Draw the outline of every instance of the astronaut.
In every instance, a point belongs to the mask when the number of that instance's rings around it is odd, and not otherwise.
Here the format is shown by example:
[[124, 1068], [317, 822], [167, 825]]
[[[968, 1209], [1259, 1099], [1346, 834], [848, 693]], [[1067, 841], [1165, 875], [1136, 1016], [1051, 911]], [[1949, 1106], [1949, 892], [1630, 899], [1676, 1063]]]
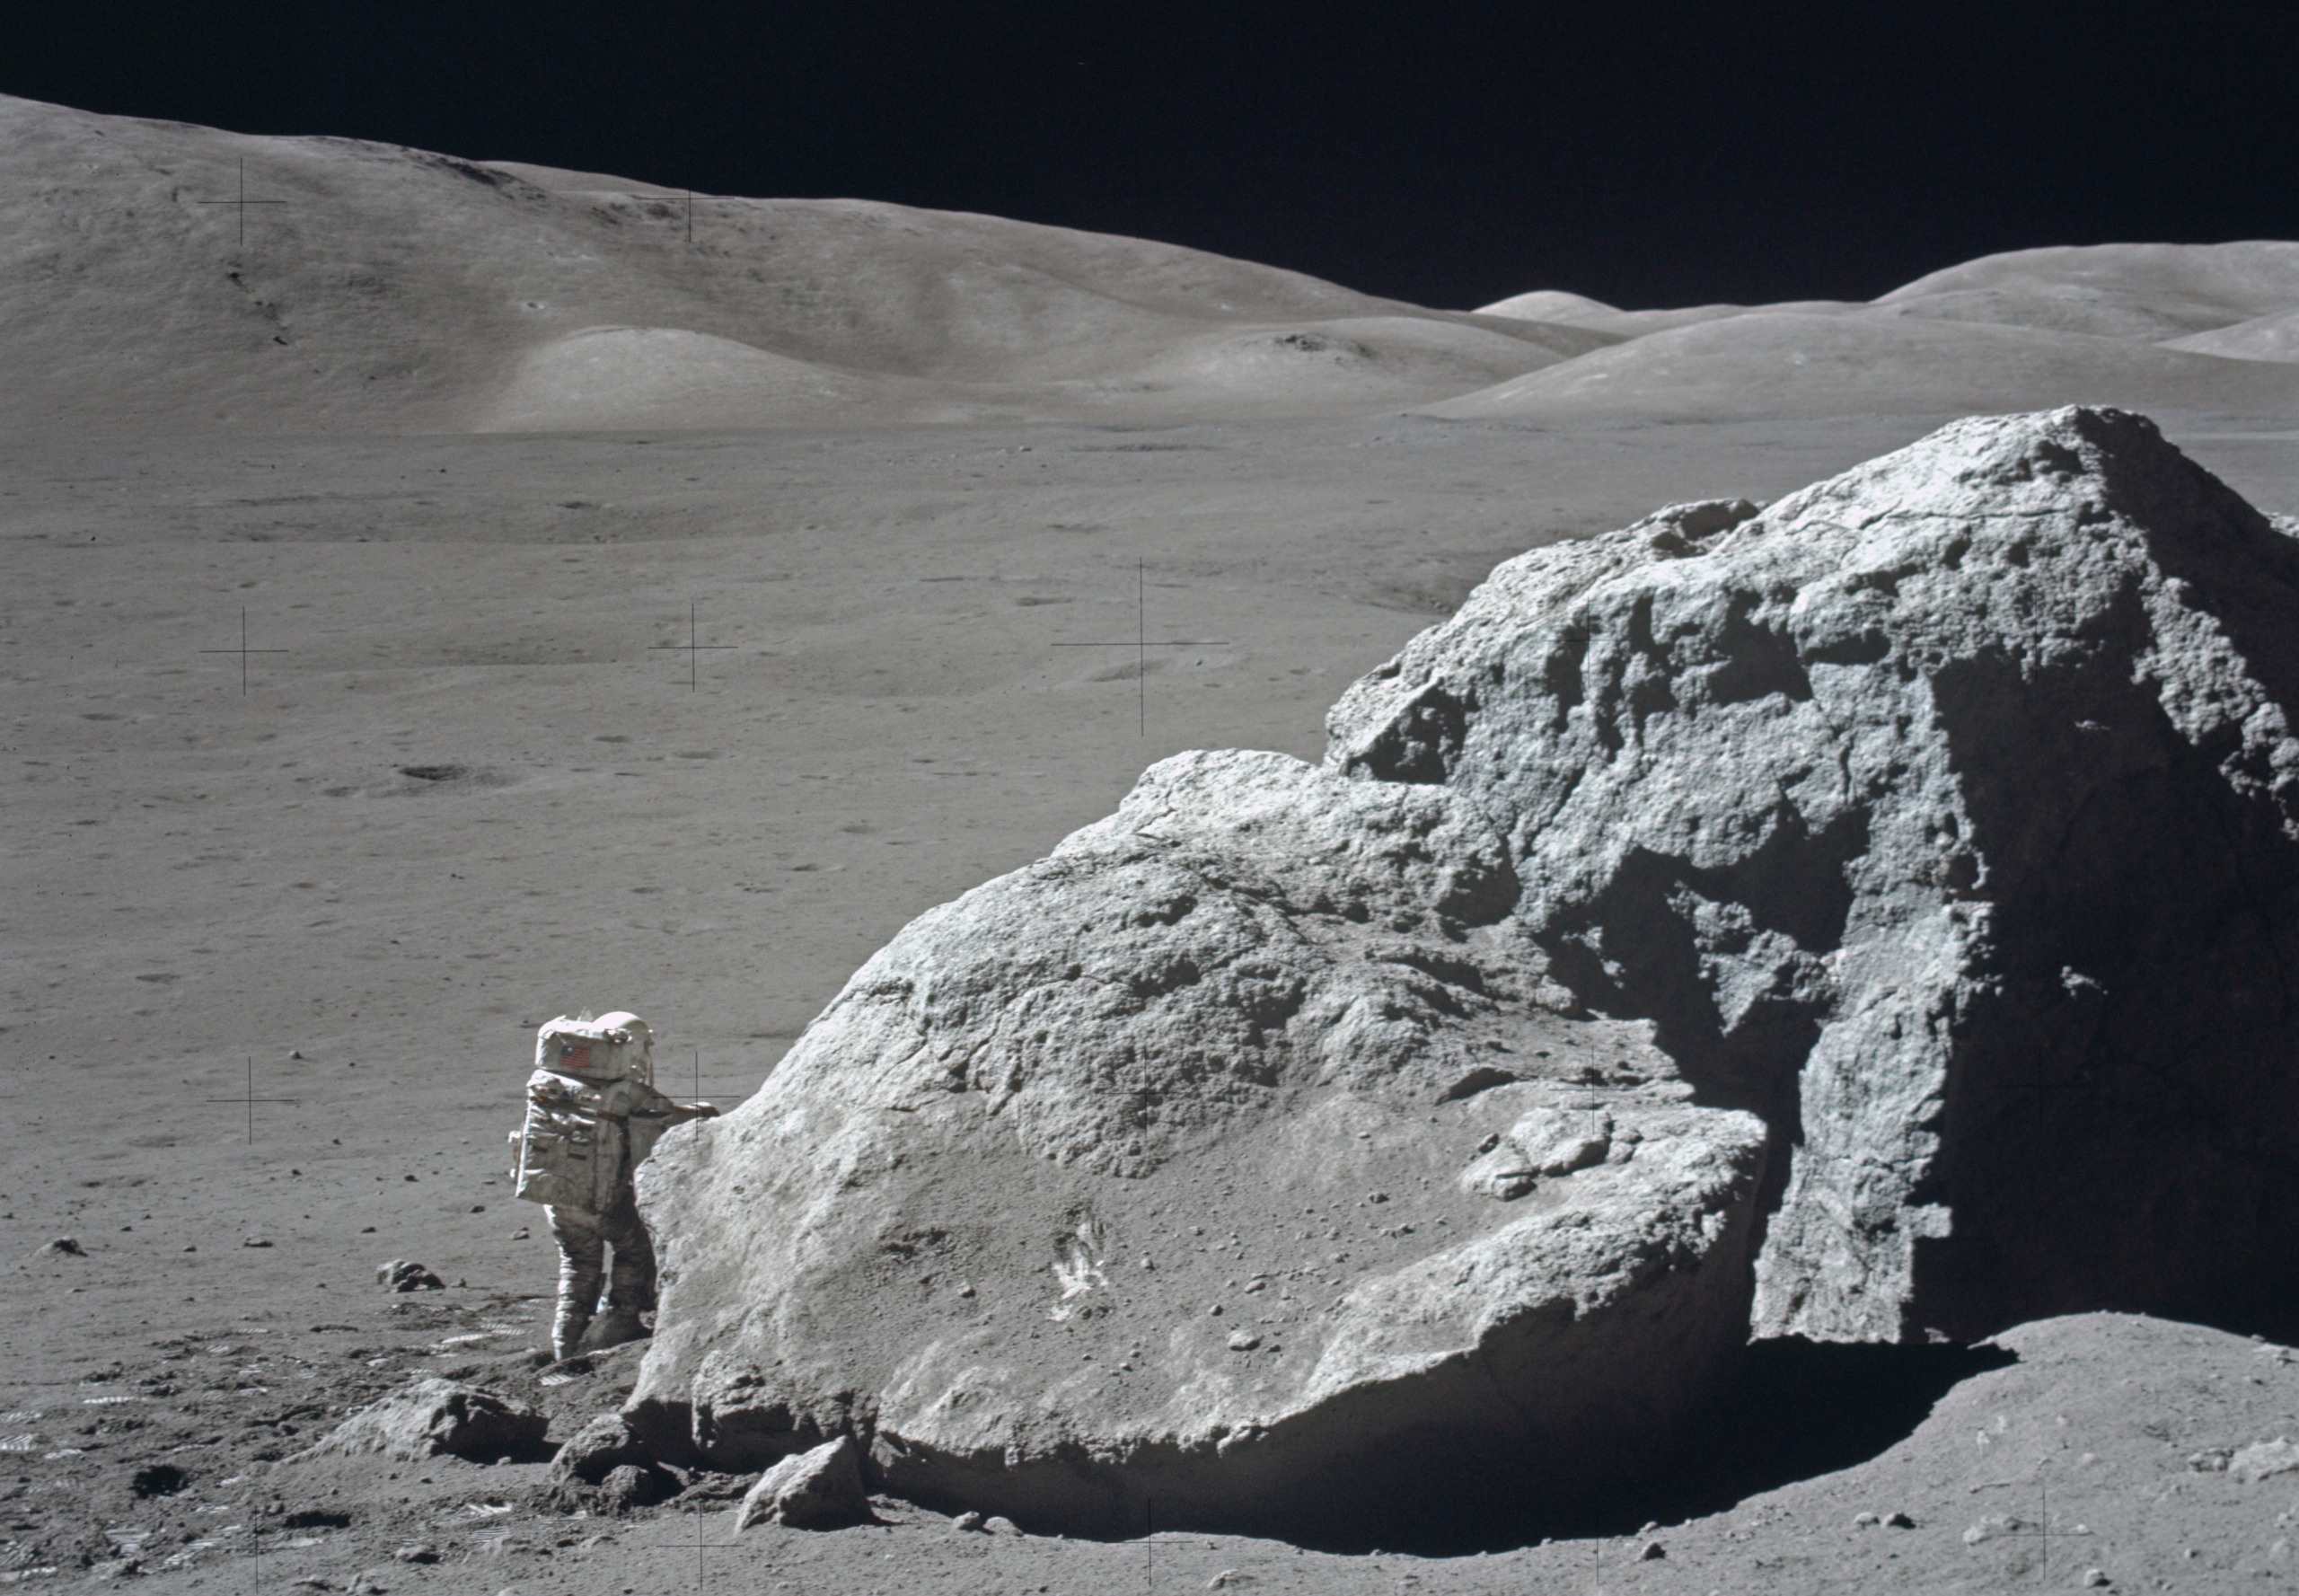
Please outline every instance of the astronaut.
[[[636, 1208], [633, 1174], [671, 1126], [718, 1113], [708, 1102], [683, 1106], [654, 1089], [650, 1029], [637, 1015], [619, 1010], [598, 1017], [554, 1018], [538, 1034], [535, 1068], [527, 1083], [525, 1123], [511, 1138], [515, 1147], [515, 1195], [542, 1204], [561, 1258], [552, 1352], [559, 1359], [637, 1339], [648, 1333], [639, 1317], [655, 1307], [656, 1261], [652, 1245]], [[607, 1286], [603, 1314], [598, 1313], [603, 1281]], [[613, 1253], [611, 1277], [604, 1268], [607, 1249]]]

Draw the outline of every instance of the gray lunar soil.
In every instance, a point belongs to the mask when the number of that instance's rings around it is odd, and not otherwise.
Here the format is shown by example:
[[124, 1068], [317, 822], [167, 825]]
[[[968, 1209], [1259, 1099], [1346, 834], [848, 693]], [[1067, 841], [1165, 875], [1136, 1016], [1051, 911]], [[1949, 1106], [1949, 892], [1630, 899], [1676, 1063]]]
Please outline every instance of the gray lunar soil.
[[[1731, 835], [1661, 845], [1681, 816], [1647, 786], [1595, 791], [1560, 830], [1458, 817], [1528, 697], [1373, 749], [1385, 695], [1469, 670], [1481, 582], [1602, 559], [1665, 506], [1746, 500], [1778, 551], [1833, 560], [1862, 484], [1805, 494], [1966, 414], [2109, 404], [2142, 412], [2231, 492], [2270, 516], [2299, 514], [2299, 243], [2027, 251], [1936, 273], [1873, 304], [1633, 312], [1542, 290], [1481, 313], [1369, 299], [1297, 275], [1133, 241], [860, 202], [699, 202], [645, 185], [321, 139], [278, 141], [0, 101], [0, 663], [12, 771], [0, 1027], [21, 1065], [0, 1183], [0, 1582], [159, 1590], [1406, 1592], [2273, 1589], [2293, 1576], [2299, 1436], [2279, 1163], [2273, 755], [2287, 634], [2241, 560], [2178, 569], [2159, 507], [2116, 497], [2118, 436], [2061, 439], [2126, 542], [2085, 543], [2087, 501], [2045, 469], [2005, 490], [2066, 520], [2047, 559], [1962, 593], [2063, 605], [2098, 660], [2060, 662], [2103, 744], [2003, 725], [1966, 673], [2022, 783], [2113, 822], [2105, 858], [2063, 902], [2042, 860], [1986, 899], [2021, 948], [2096, 930], [2113, 979], [2073, 955], [1997, 968], [1967, 948], [1985, 1021], [1893, 1078], [1946, 1104], [1935, 1144], [1906, 1135], [1928, 1111], [1855, 1104], [1769, 1076], [1784, 1032], [1845, 1022], [1816, 957], [1734, 927]], [[864, 966], [947, 957], [937, 928], [984, 894], [1010, 895], [1030, 936], [991, 950], [1011, 966], [1168, 939], [1189, 918], [1137, 927], [1138, 944], [1064, 930], [1075, 894], [1155, 920], [1176, 850], [1228, 860], [1221, 935], [1310, 926], [1284, 970], [1310, 1014], [1423, 1002], [1448, 921], [1496, 977], [1392, 1057], [1361, 1049], [1296, 1107], [1274, 1113], [1248, 1037], [1184, 1055], [1106, 1016], [1051, 1012], [1055, 1050], [1106, 1071], [1110, 1093], [1016, 1099], [823, 1223], [913, 1252], [824, 1272], [774, 1356], [890, 1356], [931, 1310], [1015, 1326], [1054, 1409], [1152, 1433], [1317, 1396], [1315, 1368], [1342, 1345], [1388, 1355], [1347, 1303], [1368, 1273], [1583, 1191], [1625, 1227], [1659, 1223], [1650, 1195], [1612, 1200], [1695, 1145], [1679, 1234], [1724, 1300], [1684, 1355], [1603, 1361], [1541, 1479], [1484, 1442], [1448, 1520], [1392, 1432], [1344, 1424], [1379, 1538], [1223, 1521], [1173, 1471], [1087, 1523], [1049, 1497], [979, 1504], [945, 1480], [871, 1480], [873, 1522], [736, 1528], [755, 1481], [820, 1415], [788, 1413], [769, 1444], [674, 1456], [652, 1435], [591, 1480], [553, 1468], [561, 1442], [629, 1404], [642, 1430], [706, 1322], [669, 1282], [662, 1337], [551, 1370], [530, 1355], [544, 1339], [554, 1260], [539, 1210], [514, 1202], [502, 1169], [534, 1027], [559, 1011], [629, 1006], [646, 1015], [665, 1086], [729, 1107], [791, 1093], [858, 1116], [899, 1081], [840, 1074], [870, 1004], [829, 1009]], [[1604, 928], [1668, 911], [1716, 989], [1775, 1024], [1690, 1038], [1604, 963]], [[1145, 1194], [1042, 1252], [957, 1271], [918, 1260], [971, 1214], [1059, 1186]], [[1974, 744], [1834, 793], [1872, 825], [1986, 831]], [[1811, 741], [1828, 693], [1703, 749], [1688, 713], [1681, 783], [1731, 809], [1731, 755]], [[1958, 611], [1925, 584], [1845, 597], [1926, 661], [1952, 655]], [[1878, 890], [1845, 922], [1884, 941], [1967, 902], [1954, 872]], [[1550, 836], [1571, 889], [1505, 924], [1478, 886]], [[1596, 635], [1714, 555], [1649, 561], [1586, 586]], [[1173, 1390], [1154, 1389], [1135, 1345], [1151, 1318], [1223, 1328]], [[2097, 715], [2139, 670], [2196, 686], [2170, 729]], [[1928, 1204], [2023, 1216], [1933, 1266], [1918, 1242]], [[767, 1278], [801, 1234], [691, 1239], [725, 1279]], [[1390, 872], [1379, 849], [1317, 869], [1357, 884], [1364, 922], [1300, 861], [1403, 830], [1430, 845]], [[2158, 816], [2221, 826], [2230, 860], [2165, 848]], [[2232, 1060], [2228, 1103], [2198, 1106], [2184, 1059]], [[802, 1185], [832, 1146], [803, 1136], [762, 1177]], [[1436, 904], [1361, 957], [1374, 911]], [[368, 1405], [379, 1450], [320, 1443]], [[1691, 861], [1678, 879], [1617, 869], [1635, 851]], [[397, 1292], [378, 1266], [410, 1260], [439, 1288]]]

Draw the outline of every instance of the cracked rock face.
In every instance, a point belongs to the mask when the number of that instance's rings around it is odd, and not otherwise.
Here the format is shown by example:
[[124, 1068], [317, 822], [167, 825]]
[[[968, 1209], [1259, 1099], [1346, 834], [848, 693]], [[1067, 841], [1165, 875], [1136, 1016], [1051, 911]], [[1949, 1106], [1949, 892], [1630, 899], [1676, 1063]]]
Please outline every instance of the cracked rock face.
[[2292, 696], [2299, 683], [2299, 551], [2137, 417], [2069, 410], [1965, 422], [1762, 510], [1740, 501], [1677, 507], [1619, 533], [1521, 555], [1334, 707], [1323, 768], [1270, 754], [1188, 753], [1152, 767], [1118, 811], [1036, 862], [918, 919], [866, 966], [739, 1111], [672, 1133], [639, 1181], [664, 1264], [659, 1330], [626, 1418], [656, 1459], [749, 1469], [854, 1434], [875, 1488], [1077, 1534], [1191, 1527], [1316, 1532], [1484, 1482], [1554, 1493], [1631, 1471], [1755, 1329], [1845, 1340], [1977, 1335], [2033, 1315], [2107, 1307], [2177, 1313], [2239, 1311], [2252, 1261], [2298, 1242], [2287, 961], [2294, 913]]
[[1970, 1338], [2039, 1315], [2107, 1308], [2225, 1319], [2262, 1311], [2258, 1258], [2286, 1256], [2299, 1231], [2293, 1029], [2299, 676], [2299, 548], [2139, 417], [2074, 410], [1966, 421], [1771, 506], [1683, 506], [1616, 534], [1530, 552], [1499, 568], [1457, 613], [1351, 690], [1329, 717], [1328, 768], [1367, 780], [1434, 784], [1470, 804], [1502, 834], [1523, 889], [1514, 917], [1563, 983], [1598, 1012], [1642, 1018], [1704, 1101], [1745, 1105], [1773, 1125], [1785, 1183], [1759, 1255], [1757, 1331], [1829, 1339]]

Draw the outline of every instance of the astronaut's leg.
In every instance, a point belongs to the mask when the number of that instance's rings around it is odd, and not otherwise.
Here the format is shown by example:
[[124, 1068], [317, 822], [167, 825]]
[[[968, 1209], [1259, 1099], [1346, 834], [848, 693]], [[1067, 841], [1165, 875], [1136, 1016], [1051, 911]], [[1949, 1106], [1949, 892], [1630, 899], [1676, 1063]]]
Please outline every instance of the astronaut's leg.
[[639, 1314], [654, 1306], [656, 1261], [650, 1239], [631, 1200], [627, 1196], [601, 1218], [601, 1229], [613, 1253], [605, 1310], [587, 1338], [587, 1345], [602, 1348], [640, 1338], [647, 1334]]
[[605, 1236], [599, 1216], [584, 1210], [559, 1205], [546, 1205], [546, 1212], [560, 1257], [559, 1295], [551, 1345], [554, 1356], [562, 1359], [574, 1355], [591, 1321], [599, 1296], [603, 1274]]

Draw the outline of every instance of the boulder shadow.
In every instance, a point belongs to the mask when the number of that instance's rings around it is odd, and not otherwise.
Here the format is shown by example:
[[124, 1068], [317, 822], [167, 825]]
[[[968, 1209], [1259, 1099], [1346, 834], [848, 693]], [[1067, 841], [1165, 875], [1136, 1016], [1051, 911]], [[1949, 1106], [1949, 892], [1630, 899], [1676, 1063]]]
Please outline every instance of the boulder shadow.
[[1912, 1434], [1947, 1392], [1966, 1379], [2016, 1363], [2016, 1354], [1997, 1345], [1827, 1344], [1788, 1338], [1749, 1345], [1710, 1402], [1668, 1437], [1634, 1477], [1592, 1482], [1583, 1490], [1558, 1489], [1553, 1476], [1537, 1488], [1497, 1459], [1484, 1458], [1475, 1470], [1429, 1470], [1423, 1487], [1395, 1495], [1379, 1511], [1358, 1500], [1348, 1521], [1300, 1526], [1288, 1539], [1316, 1549], [1354, 1555], [1379, 1550], [1438, 1558], [1511, 1549], [1549, 1539], [1631, 1536], [1648, 1524], [1671, 1524], [1722, 1512], [1755, 1495], [1865, 1463]]

